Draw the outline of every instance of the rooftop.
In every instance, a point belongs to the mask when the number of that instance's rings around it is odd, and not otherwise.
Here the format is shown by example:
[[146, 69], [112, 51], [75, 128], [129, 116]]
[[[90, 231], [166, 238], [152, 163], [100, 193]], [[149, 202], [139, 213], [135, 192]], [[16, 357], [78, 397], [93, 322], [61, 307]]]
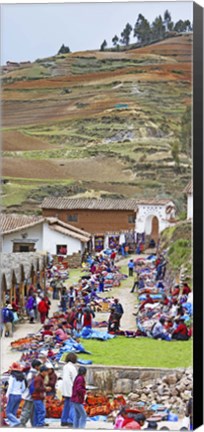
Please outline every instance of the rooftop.
[[48, 222], [50, 228], [62, 233], [70, 236], [80, 240], [83, 242], [86, 242], [90, 240], [91, 234], [85, 231], [75, 227], [69, 224], [65, 223], [57, 218], [50, 217], [46, 218], [41, 216], [30, 216], [11, 214], [0, 214], [0, 230], [1, 234], [7, 234], [25, 229], [41, 223]]
[[44, 217], [40, 216], [29, 216], [13, 214], [0, 214], [0, 233], [3, 234], [19, 231], [21, 229], [25, 229], [27, 228], [43, 222], [44, 221]]
[[41, 208], [45, 209], [78, 210], [127, 210], [131, 210], [136, 211], [139, 204], [154, 205], [165, 205], [172, 201], [169, 199], [140, 200], [132, 199], [78, 199], [63, 197], [53, 198], [46, 197], [42, 203]]

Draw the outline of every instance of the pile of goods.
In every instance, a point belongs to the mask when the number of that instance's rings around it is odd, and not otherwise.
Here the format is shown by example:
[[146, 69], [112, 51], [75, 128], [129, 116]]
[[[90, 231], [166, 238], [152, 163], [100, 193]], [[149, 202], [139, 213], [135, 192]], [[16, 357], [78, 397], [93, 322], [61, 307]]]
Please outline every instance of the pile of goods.
[[27, 350], [32, 348], [33, 349], [37, 348], [39, 342], [37, 337], [24, 337], [26, 338], [21, 338], [12, 342], [11, 343], [11, 347], [13, 350], [22, 351]]
[[64, 404], [64, 401], [57, 399], [52, 396], [46, 396], [45, 402], [46, 410], [46, 418], [57, 418], [55, 419], [61, 418], [62, 413]]
[[[84, 407], [88, 416], [93, 417], [97, 415], [109, 415], [112, 411], [119, 410], [123, 406], [125, 406], [126, 402], [123, 396], [118, 396], [114, 398], [111, 398], [98, 393], [96, 394], [89, 392], [86, 397], [85, 403]], [[46, 418], [61, 418], [64, 402], [55, 398], [51, 396], [46, 396]]]
[[89, 417], [93, 417], [99, 415], [108, 415], [112, 412], [116, 410], [119, 410], [121, 407], [126, 405], [126, 402], [124, 397], [123, 396], [119, 396], [112, 398], [103, 395], [98, 393], [96, 394], [89, 392], [87, 395], [84, 408], [85, 408], [86, 412]]

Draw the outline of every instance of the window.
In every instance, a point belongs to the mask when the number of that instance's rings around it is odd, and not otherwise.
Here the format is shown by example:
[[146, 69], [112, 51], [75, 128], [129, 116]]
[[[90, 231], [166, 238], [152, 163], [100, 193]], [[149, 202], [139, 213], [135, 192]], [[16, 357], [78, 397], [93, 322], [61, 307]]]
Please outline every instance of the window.
[[57, 255], [67, 255], [67, 245], [58, 245], [56, 246], [57, 250]]
[[35, 243], [26, 243], [14, 242], [13, 245], [13, 253], [18, 252], [31, 252], [35, 251]]
[[135, 218], [136, 218], [134, 214], [132, 215], [128, 215], [128, 223], [135, 223]]
[[21, 245], [19, 246], [20, 252], [29, 252], [29, 246], [27, 245]]
[[76, 214], [71, 214], [67, 216], [67, 221], [70, 222], [77, 222], [78, 220], [78, 215]]

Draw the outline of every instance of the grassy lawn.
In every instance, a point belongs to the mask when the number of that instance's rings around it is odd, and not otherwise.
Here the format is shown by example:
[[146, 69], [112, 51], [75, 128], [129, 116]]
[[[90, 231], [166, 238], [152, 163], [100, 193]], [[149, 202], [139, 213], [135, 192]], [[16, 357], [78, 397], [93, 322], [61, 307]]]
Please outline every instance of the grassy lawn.
[[91, 351], [92, 355], [80, 354], [79, 357], [85, 359], [92, 359], [93, 364], [114, 365], [142, 367], [174, 368], [181, 367], [189, 367], [192, 363], [192, 341], [182, 342], [174, 342], [158, 341], [145, 338], [137, 338], [135, 339], [118, 336], [111, 340], [105, 341], [89, 340], [81, 339], [81, 342], [87, 351]]
[[[81, 339], [82, 344], [86, 350], [92, 353], [90, 356], [86, 354], [80, 354], [79, 357], [83, 359], [91, 359], [93, 364], [114, 365], [141, 367], [153, 367], [164, 368], [189, 367], [192, 363], [192, 340], [185, 342], [174, 342], [158, 341], [147, 338], [127, 338], [122, 336], [118, 336], [111, 340], [105, 341], [89, 340]], [[69, 273], [68, 285], [70, 285], [77, 282], [81, 275], [80, 269], [71, 269]], [[114, 295], [120, 297], [121, 290], [128, 288], [130, 284], [129, 278], [122, 282], [120, 287], [114, 289]], [[121, 273], [127, 274], [127, 266], [125, 265], [121, 266]], [[111, 291], [102, 296], [109, 297], [113, 296], [113, 291]], [[133, 297], [136, 304], [136, 296]], [[102, 328], [101, 331], [107, 330]]]

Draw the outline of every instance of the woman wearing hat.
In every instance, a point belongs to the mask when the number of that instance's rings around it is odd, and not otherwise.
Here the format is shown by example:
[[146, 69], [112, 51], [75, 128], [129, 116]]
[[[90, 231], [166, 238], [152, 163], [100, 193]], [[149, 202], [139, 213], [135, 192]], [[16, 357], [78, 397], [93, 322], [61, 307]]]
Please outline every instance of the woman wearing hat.
[[23, 394], [26, 388], [26, 383], [24, 375], [22, 371], [22, 368], [20, 364], [16, 362], [14, 362], [10, 368], [11, 372], [9, 379], [9, 381], [8, 388], [6, 393], [7, 401], [6, 413], [7, 419], [8, 422], [10, 427], [15, 427], [19, 425], [20, 425], [20, 421], [16, 416], [20, 402], [22, 398], [22, 394]]

